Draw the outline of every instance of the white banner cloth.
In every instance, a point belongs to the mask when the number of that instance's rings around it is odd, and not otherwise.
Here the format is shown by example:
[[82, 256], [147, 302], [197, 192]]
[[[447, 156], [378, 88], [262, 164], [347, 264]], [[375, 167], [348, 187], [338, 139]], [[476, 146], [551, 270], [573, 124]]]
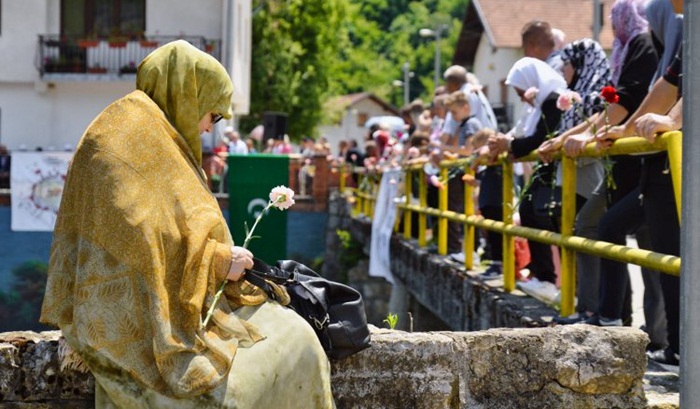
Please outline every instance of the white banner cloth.
[[74, 153], [68, 152], [13, 152], [11, 166], [11, 231], [53, 231], [66, 177], [68, 166]]
[[390, 170], [384, 171], [380, 184], [372, 222], [372, 231], [370, 247], [369, 268], [369, 276], [384, 277], [388, 282], [394, 283], [390, 268], [390, 241], [396, 217], [396, 207], [394, 200], [397, 194], [399, 186], [402, 180], [402, 173], [399, 169]]

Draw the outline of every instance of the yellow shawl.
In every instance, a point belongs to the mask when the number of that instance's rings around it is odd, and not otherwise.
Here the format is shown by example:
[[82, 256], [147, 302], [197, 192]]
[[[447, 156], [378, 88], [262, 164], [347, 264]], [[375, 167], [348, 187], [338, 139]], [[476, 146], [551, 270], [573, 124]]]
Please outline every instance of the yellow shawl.
[[246, 284], [230, 283], [227, 289], [228, 300], [221, 301], [208, 328], [200, 331], [200, 323], [218, 286], [226, 275], [230, 264], [232, 239], [216, 200], [209, 191], [200, 168], [201, 153], [197, 123], [204, 113], [213, 112], [229, 115], [231, 84], [223, 68], [209, 56], [181, 41], [154, 51], [139, 68], [138, 81], [140, 89], [111, 104], [88, 127], [74, 156], [67, 178], [52, 243], [48, 280], [41, 321], [61, 328], [67, 341], [81, 356], [94, 373], [127, 375], [140, 384], [169, 396], [187, 397], [201, 394], [219, 386], [229, 371], [238, 345], [249, 346], [261, 339], [257, 329], [229, 312], [240, 305], [257, 305], [265, 300], [265, 295], [254, 292]]

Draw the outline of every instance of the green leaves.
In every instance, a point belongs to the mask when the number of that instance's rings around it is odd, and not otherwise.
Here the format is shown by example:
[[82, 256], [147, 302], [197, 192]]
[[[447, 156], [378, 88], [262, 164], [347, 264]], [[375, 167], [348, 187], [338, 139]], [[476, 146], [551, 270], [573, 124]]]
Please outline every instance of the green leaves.
[[241, 129], [248, 131], [261, 122], [264, 111], [280, 111], [288, 114], [288, 133], [294, 141], [306, 135], [313, 135], [318, 124], [333, 122], [333, 112], [324, 112], [324, 102], [331, 97], [353, 93], [369, 91], [396, 105], [402, 105], [403, 90], [392, 87], [392, 80], [403, 80], [401, 66], [407, 61], [415, 75], [410, 81], [410, 97], [428, 99], [433, 91], [435, 40], [418, 36], [419, 28], [434, 28], [441, 23], [448, 26], [439, 43], [441, 54], [441, 71], [450, 65], [461, 27], [461, 23], [469, 0], [270, 0], [263, 3], [253, 19], [253, 33], [251, 83], [251, 114], [241, 121]]

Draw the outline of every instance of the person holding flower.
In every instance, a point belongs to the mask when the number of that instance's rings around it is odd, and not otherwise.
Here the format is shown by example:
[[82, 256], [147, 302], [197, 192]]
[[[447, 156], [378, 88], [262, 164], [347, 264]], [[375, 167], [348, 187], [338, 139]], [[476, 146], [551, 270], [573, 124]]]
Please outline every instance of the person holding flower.
[[[293, 311], [268, 300], [265, 293], [241, 280], [245, 268], [252, 267], [252, 254], [243, 247], [235, 247], [218, 203], [208, 188], [202, 166], [201, 132], [209, 131], [217, 120], [231, 117], [232, 83], [224, 67], [209, 55], [180, 40], [161, 46], [144, 59], [138, 68], [136, 90], [108, 106], [86, 129], [69, 169], [54, 234], [41, 322], [61, 328], [67, 344], [96, 377], [96, 408], [248, 408], [261, 407], [333, 408], [329, 362], [314, 332], [306, 322]], [[224, 295], [216, 303], [215, 292], [224, 283]]]
[[[557, 130], [562, 116], [557, 104], [559, 97], [566, 89], [565, 79], [546, 63], [536, 58], [524, 57], [515, 63], [507, 76], [506, 84], [512, 86], [523, 101], [534, 109], [525, 122], [523, 138], [517, 138], [499, 133], [491, 137], [488, 143], [489, 151], [494, 157], [504, 152], [509, 152], [516, 158], [527, 155], [539, 146]], [[532, 182], [523, 192], [519, 210], [522, 226], [551, 230], [556, 230], [550, 217], [537, 213], [532, 198], [533, 192], [542, 187], [551, 187], [554, 181], [554, 167], [544, 163], [539, 165], [531, 178]], [[532, 283], [541, 284], [550, 293], [555, 293], [556, 276], [550, 246], [532, 241], [530, 245], [531, 261], [527, 267], [536, 280]]]
[[[640, 174], [638, 178], [639, 186], [637, 190], [638, 206], [650, 230], [652, 250], [665, 254], [680, 256], [680, 227], [670, 173], [667, 151], [644, 155]], [[596, 135], [597, 140], [608, 143], [620, 138], [632, 136], [637, 133], [651, 141], [655, 140], [658, 132], [681, 129], [682, 125], [682, 101], [679, 97], [682, 84], [682, 58], [680, 48], [678, 53], [665, 71], [663, 77], [658, 79], [645, 99], [633, 114], [620, 126], [602, 129]], [[678, 277], [666, 274], [660, 274], [660, 282], [663, 293], [667, 324], [668, 347], [649, 352], [649, 357], [659, 362], [678, 365], [679, 361], [680, 347], [679, 315], [680, 281]], [[683, 10], [683, 0], [670, 0], [675, 12], [680, 15]]]

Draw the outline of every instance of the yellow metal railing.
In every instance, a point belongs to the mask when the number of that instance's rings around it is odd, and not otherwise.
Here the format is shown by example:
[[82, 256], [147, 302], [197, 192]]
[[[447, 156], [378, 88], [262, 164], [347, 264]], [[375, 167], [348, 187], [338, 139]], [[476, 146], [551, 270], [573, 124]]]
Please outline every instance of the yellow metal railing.
[[[466, 269], [473, 269], [474, 237], [474, 227], [500, 232], [503, 238], [503, 270], [504, 290], [509, 292], [515, 289], [514, 237], [521, 237], [547, 244], [559, 246], [561, 250], [561, 294], [560, 315], [566, 316], [574, 312], [576, 280], [576, 252], [582, 252], [648, 268], [672, 275], [679, 275], [681, 261], [679, 257], [574, 236], [573, 231], [576, 209], [576, 160], [562, 155], [562, 213], [560, 233], [513, 225], [513, 206], [503, 205], [503, 223], [474, 215], [473, 188], [466, 186], [464, 214], [448, 211], [448, 186], [438, 191], [438, 209], [427, 207], [427, 182], [425, 177], [419, 177], [419, 205], [411, 205], [413, 173], [423, 174], [421, 165], [406, 166], [405, 189], [405, 202], [396, 204], [403, 212], [403, 235], [407, 240], [411, 238], [412, 213], [418, 213], [418, 244], [423, 248], [426, 244], [426, 219], [429, 214], [438, 218], [438, 233], [437, 238], [438, 254], [447, 255], [447, 221], [463, 223], [465, 227], [464, 251]], [[629, 138], [618, 140], [607, 150], [597, 150], [593, 143], [585, 149], [581, 156], [597, 157], [601, 156], [651, 152], [662, 150], [668, 151], [678, 215], [680, 220], [681, 185], [682, 133], [678, 132], [670, 132], [659, 136], [652, 145], [643, 138]], [[369, 182], [359, 183], [363, 188], [355, 189], [356, 211], [371, 217], [378, 186], [373, 176]], [[513, 203], [513, 163], [502, 159], [503, 175], [503, 200], [505, 204]], [[456, 166], [464, 167], [466, 173], [470, 174], [467, 160], [442, 161], [440, 168], [440, 179], [446, 182], [449, 169]], [[516, 160], [521, 162], [537, 160], [535, 152]], [[369, 177], [365, 169], [358, 169], [362, 177]]]

